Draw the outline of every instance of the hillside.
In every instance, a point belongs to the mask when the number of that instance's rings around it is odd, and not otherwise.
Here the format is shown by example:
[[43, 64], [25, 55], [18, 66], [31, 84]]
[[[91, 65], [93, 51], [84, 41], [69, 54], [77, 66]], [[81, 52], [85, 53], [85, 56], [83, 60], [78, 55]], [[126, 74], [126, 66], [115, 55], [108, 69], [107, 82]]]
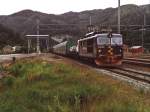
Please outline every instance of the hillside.
[[[68, 12], [60, 15], [48, 14], [43, 13], [35, 11], [29, 10], [25, 10], [15, 13], [11, 15], [5, 16], [0, 16], [0, 23], [1, 23], [5, 26], [10, 26], [8, 27], [15, 29], [13, 30], [24, 32], [22, 31], [28, 32], [29, 29], [29, 31], [34, 29], [36, 23], [36, 19], [39, 19], [41, 23], [46, 24], [76, 24], [81, 27], [81, 25], [88, 25], [89, 23], [89, 18], [91, 15], [92, 19], [92, 24], [97, 24], [95, 25], [102, 24], [117, 24], [117, 8], [109, 8], [102, 10], [103, 9], [98, 9], [80, 12]], [[147, 20], [147, 24], [150, 24], [150, 21], [148, 21], [150, 19], [149, 12], [146, 10], [148, 6], [149, 5], [145, 6], [127, 5], [125, 5], [121, 7], [121, 24], [123, 25], [128, 24], [143, 24], [142, 18], [143, 20], [143, 14], [145, 12], [147, 16], [146, 20]], [[144, 8], [144, 12], [143, 11], [143, 6]]]
[[11, 46], [15, 45], [19, 45], [23, 44], [23, 40], [20, 38], [20, 34], [16, 32], [15, 32], [11, 29], [7, 28], [0, 24], [0, 49], [6, 45], [13, 45]]
[[[60, 15], [48, 14], [47, 14], [40, 12], [29, 10], [25, 10], [6, 16], [0, 16], [0, 22], [3, 26], [8, 27], [15, 31], [15, 32], [19, 32], [23, 38], [25, 34], [35, 34], [36, 32], [36, 19], [40, 19], [40, 24], [55, 24], [48, 27], [47, 26], [41, 27], [40, 34], [48, 34], [52, 35], [59, 34], [70, 34], [74, 35], [78, 37], [82, 36], [86, 31], [86, 26], [89, 25], [89, 18], [91, 15], [92, 19], [92, 24], [95, 25], [117, 25], [117, 8], [108, 8], [103, 10], [101, 9], [89, 10], [81, 12], [68, 12]], [[121, 25], [142, 25], [144, 20], [143, 17], [144, 12], [146, 16], [146, 24], [150, 24], [150, 13], [149, 9], [150, 5], [140, 6], [130, 4], [128, 5], [121, 6]], [[132, 36], [134, 41], [134, 37], [138, 37], [137, 39], [137, 43], [135, 44], [139, 44], [140, 41], [141, 31], [140, 31], [133, 33], [133, 30], [137, 30], [141, 29], [136, 27], [128, 28], [126, 27], [126, 29], [122, 27], [121, 29], [123, 30], [122, 32], [126, 38], [125, 39], [129, 45], [130, 43], [131, 45], [130, 39]], [[145, 36], [146, 41], [150, 41], [148, 37], [150, 34], [147, 30]], [[69, 26], [61, 25], [64, 24], [74, 24], [76, 25]], [[116, 31], [116, 27], [114, 29], [115, 33]], [[125, 31], [128, 29], [129, 31], [130, 32]]]

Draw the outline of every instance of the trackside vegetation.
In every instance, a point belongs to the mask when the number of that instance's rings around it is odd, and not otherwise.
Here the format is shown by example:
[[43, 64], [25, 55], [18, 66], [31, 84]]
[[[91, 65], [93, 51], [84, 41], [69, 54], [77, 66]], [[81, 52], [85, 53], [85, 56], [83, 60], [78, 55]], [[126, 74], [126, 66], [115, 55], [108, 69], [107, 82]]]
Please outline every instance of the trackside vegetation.
[[59, 62], [55, 61], [47, 61], [37, 58], [35, 59], [28, 59], [20, 60], [6, 67], [1, 67], [0, 69], [6, 72], [8, 74], [0, 80], [0, 112], [150, 112], [150, 93], [148, 92], [146, 93], [141, 90], [135, 90], [131, 87], [124, 83], [111, 78], [101, 73], [98, 73], [88, 68], [69, 63], [59, 60]]

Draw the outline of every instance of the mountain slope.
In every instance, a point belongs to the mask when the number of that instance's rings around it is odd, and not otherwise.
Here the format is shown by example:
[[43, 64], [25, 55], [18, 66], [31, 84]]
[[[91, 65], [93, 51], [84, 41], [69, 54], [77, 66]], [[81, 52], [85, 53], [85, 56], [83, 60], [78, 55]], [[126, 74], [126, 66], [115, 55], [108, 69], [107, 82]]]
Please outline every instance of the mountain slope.
[[[101, 9], [93, 10], [89, 11], [85, 11], [77, 13], [78, 12], [70, 12], [59, 15], [47, 14], [30, 10], [24, 10], [14, 14], [7, 16], [0, 16], [0, 24], [2, 24], [7, 27], [11, 28], [16, 31], [23, 33], [35, 33], [36, 23], [36, 19], [39, 19], [42, 24], [75, 24], [80, 28], [82, 28], [89, 24], [89, 18], [91, 15], [92, 19], [92, 24], [98, 25], [103, 24], [111, 24], [116, 25], [117, 23], [117, 8], [108, 8], [103, 10]], [[144, 6], [129, 5], [125, 5], [121, 7], [121, 24], [125, 25], [128, 24], [128, 25], [135, 24], [143, 24], [143, 8]], [[150, 12], [148, 12], [146, 20], [147, 20], [147, 24], [150, 24]], [[145, 8], [146, 9], [146, 5]], [[146, 10], [144, 11], [146, 12]]]
[[15, 32], [12, 30], [8, 28], [7, 28], [0, 24], [0, 49], [4, 47], [6, 45], [10, 45], [14, 46], [15, 45], [19, 45], [23, 44], [23, 41], [20, 37], [19, 33]]
[[[78, 37], [82, 35], [86, 32], [86, 26], [89, 25], [89, 19], [91, 15], [93, 25], [116, 25], [115, 30], [117, 27], [117, 13], [118, 9], [116, 8], [108, 8], [103, 10], [101, 9], [90, 10], [81, 12], [68, 12], [60, 15], [48, 14], [30, 10], [25, 10], [6, 16], [0, 16], [0, 24], [13, 30], [19, 33], [23, 36], [22, 37], [27, 34], [36, 34], [36, 20], [38, 19], [40, 20], [40, 24], [52, 24], [54, 25], [46, 26], [41, 26], [40, 29], [40, 34], [48, 34], [52, 35], [65, 33], [70, 34], [72, 34], [78, 36]], [[150, 24], [150, 5], [139, 6], [130, 4], [128, 5], [121, 6], [121, 25], [143, 25], [144, 21], [144, 13], [146, 16], [145, 15], [146, 24]], [[128, 37], [127, 38], [128, 41], [130, 37], [137, 36], [137, 32], [133, 35], [130, 31], [129, 33], [130, 33]], [[145, 35], [146, 35], [146, 40], [150, 41], [148, 37], [150, 34], [148, 31]], [[63, 24], [73, 24], [69, 26], [65, 25], [61, 25]], [[126, 36], [127, 36], [126, 32], [121, 32]], [[132, 30], [136, 28], [131, 28], [133, 29], [127, 29], [132, 31]], [[140, 32], [138, 32], [138, 37], [140, 34]]]

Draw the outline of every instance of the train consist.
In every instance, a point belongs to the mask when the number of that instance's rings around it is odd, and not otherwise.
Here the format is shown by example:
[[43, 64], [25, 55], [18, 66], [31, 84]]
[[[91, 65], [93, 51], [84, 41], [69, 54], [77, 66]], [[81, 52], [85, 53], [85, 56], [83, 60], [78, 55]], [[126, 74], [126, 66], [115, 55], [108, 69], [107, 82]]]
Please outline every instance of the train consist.
[[81, 39], [78, 40], [77, 44], [73, 44], [72, 42], [68, 41], [63, 42], [53, 47], [53, 52], [61, 55], [72, 56], [76, 57], [80, 57], [81, 59], [85, 59], [92, 60], [99, 66], [111, 66], [120, 65], [122, 64], [123, 54], [123, 41], [122, 36], [121, 34], [107, 33], [98, 33], [92, 32], [87, 34], [86, 34], [85, 38]]

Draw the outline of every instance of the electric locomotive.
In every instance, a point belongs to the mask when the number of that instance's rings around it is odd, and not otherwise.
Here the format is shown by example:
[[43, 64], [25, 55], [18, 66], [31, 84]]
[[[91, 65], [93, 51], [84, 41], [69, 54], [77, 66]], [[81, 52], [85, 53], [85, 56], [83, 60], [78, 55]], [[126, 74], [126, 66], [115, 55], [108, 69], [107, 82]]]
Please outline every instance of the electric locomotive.
[[97, 65], [102, 66], [111, 66], [120, 65], [122, 64], [123, 54], [123, 41], [122, 36], [121, 34], [109, 33], [99, 33], [93, 32], [88, 34], [87, 33], [86, 38], [85, 38], [78, 40], [77, 50], [80, 57], [90, 59], [94, 61]]

